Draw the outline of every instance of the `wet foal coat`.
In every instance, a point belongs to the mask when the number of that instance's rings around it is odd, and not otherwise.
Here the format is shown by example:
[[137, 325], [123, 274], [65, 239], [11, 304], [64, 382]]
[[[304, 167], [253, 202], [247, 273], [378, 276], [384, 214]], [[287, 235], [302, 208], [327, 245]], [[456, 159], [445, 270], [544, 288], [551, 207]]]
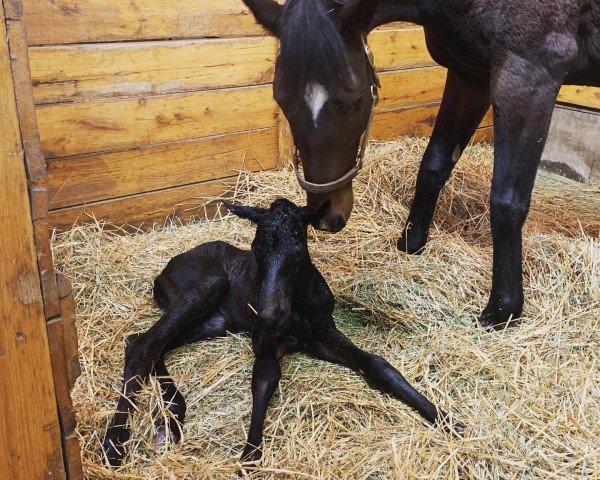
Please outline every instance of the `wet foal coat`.
[[[374, 387], [398, 398], [418, 411], [421, 416], [431, 423], [445, 423], [447, 415], [414, 389], [397, 370], [381, 357], [364, 352], [337, 330], [333, 318], [334, 298], [325, 280], [310, 260], [307, 242], [307, 227], [310, 222], [317, 221], [326, 209], [299, 208], [286, 200], [276, 200], [269, 209], [228, 205], [230, 212], [258, 223], [256, 235], [250, 251], [241, 250], [223, 242], [206, 243], [173, 258], [155, 281], [154, 295], [157, 302], [165, 311], [161, 319], [146, 332], [128, 337], [126, 346], [123, 392], [103, 442], [103, 452], [110, 465], [119, 465], [125, 454], [124, 444], [129, 438], [128, 417], [134, 408], [135, 396], [144, 381], [152, 374], [156, 375], [161, 385], [165, 406], [172, 412], [167, 425], [158, 425], [156, 441], [164, 442], [169, 434], [178, 442], [185, 415], [185, 402], [169, 375], [163, 357], [168, 351], [185, 344], [224, 335], [228, 332], [250, 332], [255, 358], [252, 379], [252, 415], [247, 442], [242, 455], [242, 461], [255, 461], [260, 458], [263, 426], [268, 405], [281, 377], [279, 358], [288, 352], [301, 351], [318, 358], [343, 365], [361, 374]], [[461, 434], [464, 427], [456, 423], [452, 431]]]
[[[495, 155], [490, 201], [493, 259], [492, 286], [488, 304], [479, 318], [484, 327], [498, 327], [522, 314], [523, 300], [522, 273], [522, 227], [528, 213], [534, 180], [546, 139], [557, 94], [562, 84], [600, 86], [600, 1], [594, 0], [288, 0], [283, 6], [272, 0], [244, 0], [260, 23], [281, 39], [274, 84], [274, 95], [289, 121], [294, 140], [300, 150], [306, 179], [315, 184], [329, 183], [340, 178], [353, 167], [361, 135], [367, 125], [370, 82], [369, 66], [361, 47], [362, 37], [378, 25], [399, 20], [416, 22], [424, 27], [429, 52], [438, 63], [448, 68], [446, 85], [437, 121], [420, 167], [412, 206], [397, 247], [409, 253], [421, 252], [427, 241], [428, 233], [439, 194], [490, 105], [494, 107]], [[330, 198], [333, 206], [317, 227], [335, 232], [343, 228], [352, 208], [352, 186], [348, 184], [334, 191], [318, 195], [308, 192], [309, 205]], [[321, 84], [321, 101], [303, 102], [305, 84]]]

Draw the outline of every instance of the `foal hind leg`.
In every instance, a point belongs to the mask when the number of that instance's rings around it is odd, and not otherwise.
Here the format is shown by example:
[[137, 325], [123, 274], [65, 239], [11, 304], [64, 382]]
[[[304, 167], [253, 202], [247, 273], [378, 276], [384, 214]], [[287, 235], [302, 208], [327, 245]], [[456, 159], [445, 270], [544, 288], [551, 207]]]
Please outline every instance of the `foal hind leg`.
[[[447, 413], [438, 408], [424, 396], [417, 391], [402, 375], [402, 374], [383, 358], [363, 351], [337, 329], [333, 328], [325, 332], [322, 337], [308, 345], [306, 349], [307, 353], [317, 358], [342, 365], [360, 373], [373, 388], [396, 397], [417, 411], [424, 419], [433, 424], [445, 424], [448, 417]], [[464, 431], [464, 425], [457, 423], [452, 426], [452, 431], [461, 436]]]
[[199, 320], [189, 327], [180, 332], [167, 346], [162, 357], [156, 363], [154, 372], [160, 384], [163, 404], [167, 411], [165, 416], [160, 416], [156, 424], [156, 434], [154, 439], [157, 444], [166, 444], [170, 438], [174, 443], [178, 443], [182, 436], [182, 426], [184, 422], [186, 410], [186, 401], [179, 391], [169, 373], [164, 362], [164, 354], [181, 346], [202, 340], [226, 335], [226, 325], [225, 320], [219, 312], [215, 312], [210, 317]]
[[163, 317], [148, 330], [135, 338], [131, 338], [125, 352], [124, 384], [121, 397], [118, 402], [115, 414], [108, 428], [102, 443], [104, 454], [109, 464], [113, 466], [118, 466], [125, 455], [125, 450], [123, 445], [129, 438], [130, 433], [127, 424], [129, 414], [135, 407], [135, 397], [161, 357], [166, 346], [184, 328], [193, 320], [201, 316], [207, 315], [213, 311], [223, 296], [228, 292], [229, 284], [225, 276], [207, 278], [197, 283], [190, 283], [183, 288], [181, 293], [169, 306]]
[[430, 140], [420, 165], [413, 202], [402, 235], [397, 244], [399, 249], [411, 254], [420, 252], [427, 242], [428, 233], [439, 194], [450, 175], [455, 165], [489, 107], [490, 103], [488, 83], [462, 75], [449, 69], [442, 102], [436, 123]]
[[521, 315], [523, 302], [522, 267], [522, 227], [528, 214], [534, 181], [549, 129], [553, 109], [562, 78], [554, 76], [544, 68], [532, 64], [520, 57], [509, 55], [500, 69], [494, 72], [492, 83], [492, 94], [494, 105], [495, 155], [490, 201], [490, 208], [493, 245], [493, 262], [492, 285], [489, 302], [480, 317], [481, 326], [497, 328]]

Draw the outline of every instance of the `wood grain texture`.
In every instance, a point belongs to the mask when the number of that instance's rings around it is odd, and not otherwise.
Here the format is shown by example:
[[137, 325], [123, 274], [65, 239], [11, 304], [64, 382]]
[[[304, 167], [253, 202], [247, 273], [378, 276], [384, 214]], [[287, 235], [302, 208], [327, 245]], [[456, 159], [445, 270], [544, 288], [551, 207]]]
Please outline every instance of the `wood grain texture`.
[[120, 100], [108, 102], [93, 102], [78, 104], [61, 104], [38, 107], [38, 122], [42, 144], [46, 158], [50, 158], [128, 148], [146, 145], [276, 126], [276, 108], [270, 85], [218, 90]]
[[25, 480], [48, 478], [65, 479], [60, 435], [39, 276], [37, 265], [24, 162], [15, 97], [15, 87], [12, 76], [3, 5], [0, 3], [0, 133], [0, 181], [3, 185], [0, 189], [0, 264], [3, 268], [0, 280], [0, 399], [0, 479]]
[[253, 171], [275, 167], [277, 162], [278, 137], [276, 127], [268, 129], [164, 144], [123, 151], [53, 160], [49, 165], [48, 176], [40, 183], [49, 189], [50, 208], [55, 209], [199, 182], [234, 175], [242, 169]]
[[75, 301], [73, 295], [71, 294], [60, 300], [62, 328], [65, 362], [65, 370], [68, 388], [69, 392], [73, 387], [75, 382], [81, 373], [81, 367], [79, 359], [78, 339], [76, 325]]
[[600, 109], [600, 88], [595, 87], [577, 86], [572, 86], [566, 85], [561, 88], [557, 101], [590, 108]]
[[256, 24], [252, 15], [240, 0], [91, 0], [23, 0], [25, 17], [30, 45], [40, 45], [119, 41], [126, 40], [173, 39], [208, 37], [233, 37], [257, 35], [264, 35], [264, 30]]
[[[406, 135], [429, 136], [433, 130], [439, 109], [440, 104], [437, 102], [424, 105], [412, 106], [376, 113], [374, 117], [371, 133], [371, 137], [378, 140], [387, 141], [392, 140], [401, 135]], [[493, 124], [492, 113], [490, 109], [481, 123], [479, 127], [487, 127]]]
[[30, 180], [36, 180], [43, 177], [46, 172], [46, 167], [39, 138], [28, 57], [27, 37], [24, 22], [21, 17], [20, 2], [10, 2], [12, 13], [12, 19], [7, 22], [8, 39], [11, 55], [11, 64], [13, 76], [22, 142], [25, 152], [27, 174]]
[[437, 65], [429, 54], [425, 42], [424, 33], [421, 27], [392, 30], [376, 30], [371, 33], [368, 38], [368, 42], [372, 49], [375, 57], [377, 69], [382, 71], [429, 66]]
[[29, 52], [36, 104], [44, 104], [69, 101], [87, 101], [100, 98], [127, 97], [268, 83], [272, 81], [277, 44], [273, 37], [253, 37], [236, 39], [193, 40], [74, 45], [43, 47], [32, 47]]
[[223, 195], [234, 187], [238, 176], [214, 181], [173, 188], [120, 198], [79, 206], [56, 210], [50, 212], [51, 225], [60, 230], [71, 228], [76, 223], [84, 223], [94, 219], [106, 221], [110, 223], [106, 228], [122, 227], [127, 231], [129, 227], [138, 228], [149, 228], [156, 223], [161, 225], [168, 221], [174, 219], [184, 221], [213, 215], [218, 207], [212, 200]]
[[386, 72], [380, 74], [381, 87], [380, 92], [380, 100], [375, 111], [384, 111], [410, 105], [415, 105], [441, 101], [445, 84], [446, 74], [446, 69], [437, 66]]

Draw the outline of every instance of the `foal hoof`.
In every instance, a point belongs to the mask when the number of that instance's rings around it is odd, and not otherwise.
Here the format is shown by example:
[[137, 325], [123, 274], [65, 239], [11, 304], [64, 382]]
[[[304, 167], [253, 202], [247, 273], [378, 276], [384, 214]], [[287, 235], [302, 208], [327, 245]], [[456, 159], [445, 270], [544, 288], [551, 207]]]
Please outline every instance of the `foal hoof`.
[[157, 427], [157, 431], [154, 437], [154, 444], [161, 446], [165, 446], [171, 443], [180, 443], [182, 435], [179, 425], [173, 425], [168, 431], [166, 424], [162, 424]]
[[126, 454], [125, 448], [123, 444], [128, 440], [129, 434], [127, 433], [126, 437], [122, 434], [118, 437], [113, 439], [106, 436], [102, 443], [100, 454], [111, 467], [115, 468], [120, 466], [122, 461]]
[[485, 329], [489, 331], [493, 330], [498, 331], [502, 330], [508, 326], [514, 326], [518, 324], [521, 313], [521, 309], [504, 308], [489, 304], [483, 311], [479, 318], [480, 325]]

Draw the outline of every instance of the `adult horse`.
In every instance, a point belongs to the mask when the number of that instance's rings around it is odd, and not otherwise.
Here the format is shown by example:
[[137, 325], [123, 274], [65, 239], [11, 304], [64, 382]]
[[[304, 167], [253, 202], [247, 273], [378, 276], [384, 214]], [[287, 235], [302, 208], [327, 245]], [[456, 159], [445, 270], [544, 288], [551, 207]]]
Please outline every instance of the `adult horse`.
[[439, 193], [490, 105], [494, 108], [495, 154], [490, 201], [493, 254], [492, 286], [488, 304], [479, 318], [484, 327], [497, 327], [521, 315], [523, 303], [522, 272], [522, 227], [528, 213], [534, 180], [547, 135], [556, 98], [562, 83], [600, 86], [600, 0], [360, 0], [288, 0], [283, 6], [272, 0], [244, 0], [259, 22], [281, 40], [274, 82], [274, 96], [289, 121], [298, 154], [302, 160], [305, 179], [299, 178], [308, 195], [308, 204], [317, 204], [328, 197], [332, 202], [329, 212], [317, 227], [336, 232], [344, 227], [352, 208], [352, 179], [357, 174], [362, 158], [361, 135], [367, 132], [376, 98], [374, 85], [376, 76], [366, 53], [365, 35], [374, 27], [392, 21], [410, 21], [424, 26], [429, 52], [438, 63], [448, 68], [445, 90], [437, 121], [420, 167], [414, 200], [397, 248], [415, 254], [424, 247]]

